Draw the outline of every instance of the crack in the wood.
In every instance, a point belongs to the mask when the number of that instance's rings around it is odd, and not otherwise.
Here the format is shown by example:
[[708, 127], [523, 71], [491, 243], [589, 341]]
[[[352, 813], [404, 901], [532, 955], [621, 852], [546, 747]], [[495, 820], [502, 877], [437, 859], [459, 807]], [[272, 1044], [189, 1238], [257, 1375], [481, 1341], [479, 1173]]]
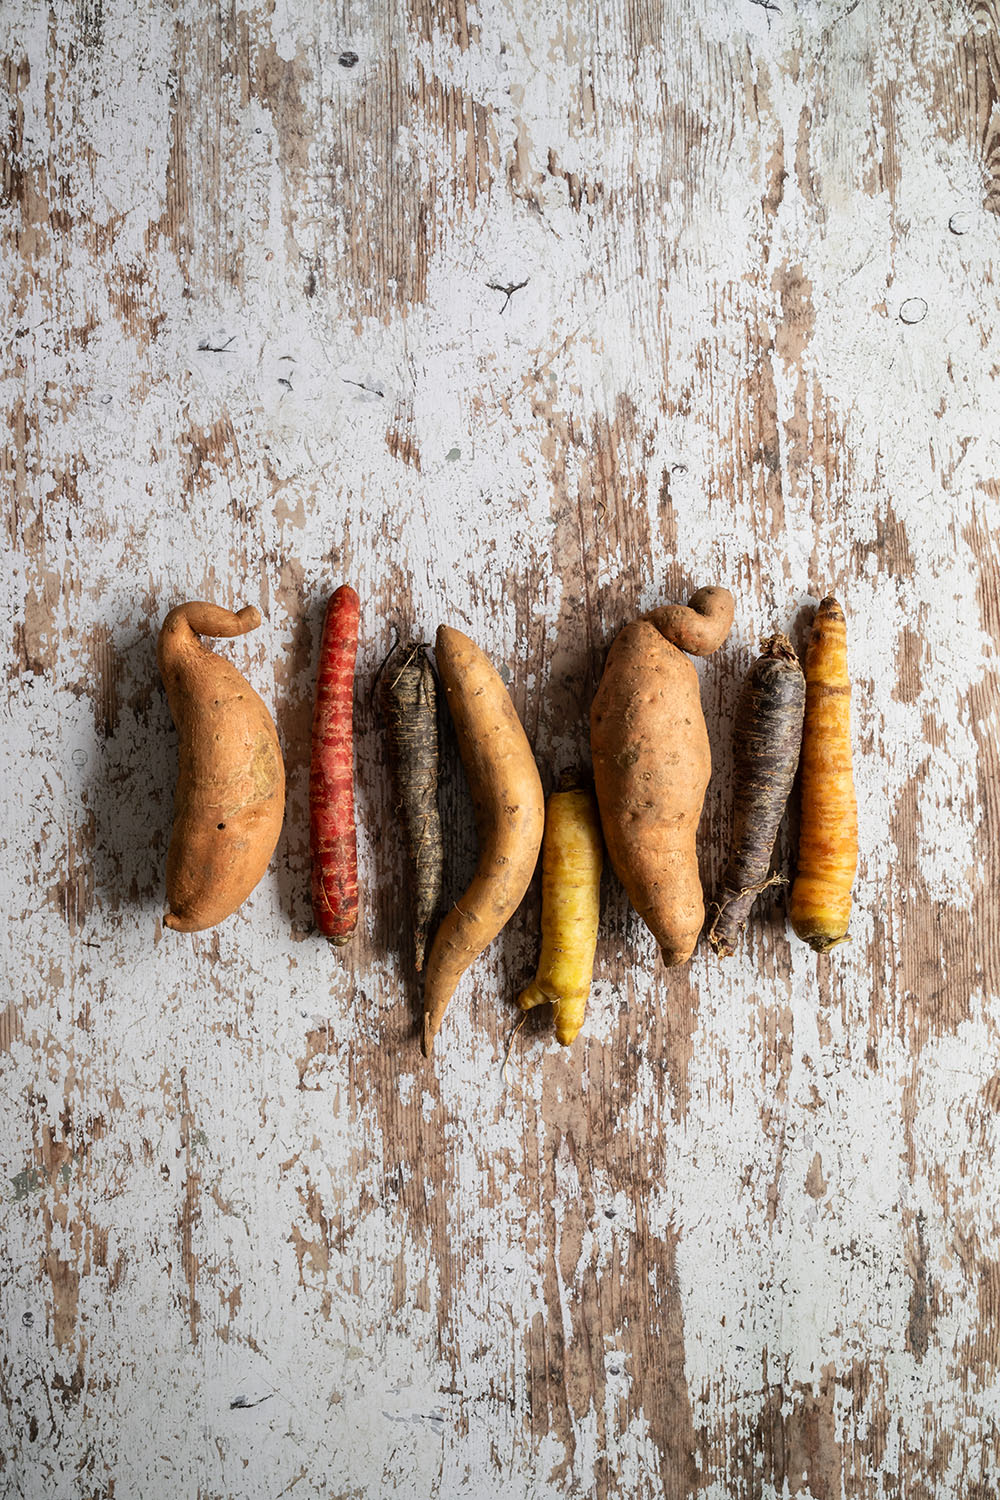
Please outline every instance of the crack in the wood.
[[236, 335], [232, 335], [222, 346], [216, 346], [210, 343], [207, 337], [200, 340], [197, 346], [199, 352], [224, 353], [230, 352], [230, 346], [235, 340]]
[[771, 11], [781, 15], [780, 7], [775, 2], [775, 0], [750, 0], [751, 4], [758, 6], [765, 11], [769, 29], [771, 24]]
[[384, 398], [385, 392], [377, 387], [369, 386], [361, 381], [351, 380], [345, 377], [341, 377], [343, 382], [357, 387], [380, 398]]
[[433, 1427], [440, 1427], [445, 1421], [445, 1414], [441, 1412], [417, 1413], [395, 1413], [383, 1408], [382, 1415], [390, 1421], [401, 1423], [429, 1422]]
[[270, 1392], [253, 1401], [249, 1400], [243, 1396], [238, 1396], [230, 1402], [230, 1410], [241, 1409], [250, 1409], [259, 1405], [273, 1397], [274, 1393]]
[[505, 312], [514, 294], [529, 284], [527, 278], [519, 283], [502, 284], [498, 283], [487, 283], [487, 288], [504, 294], [505, 300], [500, 310], [501, 315]]

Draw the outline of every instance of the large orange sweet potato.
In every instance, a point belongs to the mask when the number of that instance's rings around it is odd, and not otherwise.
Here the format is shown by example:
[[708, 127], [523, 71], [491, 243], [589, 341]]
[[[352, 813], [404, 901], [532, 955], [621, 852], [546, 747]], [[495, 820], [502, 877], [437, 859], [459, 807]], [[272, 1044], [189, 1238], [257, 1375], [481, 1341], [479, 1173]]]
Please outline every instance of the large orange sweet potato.
[[206, 602], [189, 602], [170, 611], [162, 627], [157, 648], [159, 666], [179, 738], [179, 771], [166, 876], [168, 909], [164, 924], [178, 931], [193, 932], [214, 926], [236, 910], [260, 880], [275, 848], [283, 818], [285, 782], [283, 763], [274, 723], [265, 704], [233, 665], [204, 646], [198, 636], [231, 637], [244, 634], [260, 625], [259, 611], [248, 606], [236, 613]]

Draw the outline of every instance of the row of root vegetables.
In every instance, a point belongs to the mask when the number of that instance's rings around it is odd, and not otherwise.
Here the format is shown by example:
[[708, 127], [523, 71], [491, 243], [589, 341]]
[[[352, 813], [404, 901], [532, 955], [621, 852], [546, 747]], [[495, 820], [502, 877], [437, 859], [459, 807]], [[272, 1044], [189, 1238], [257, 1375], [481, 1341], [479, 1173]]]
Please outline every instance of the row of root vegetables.
[[[845, 616], [836, 599], [827, 596], [815, 611], [803, 671], [793, 646], [781, 632], [766, 639], [742, 686], [734, 724], [732, 842], [727, 866], [707, 919], [697, 860], [696, 833], [712, 768], [694, 656], [709, 656], [727, 639], [734, 617], [734, 597], [723, 587], [699, 588], [686, 606], [668, 605], [622, 627], [610, 649], [591, 711], [592, 782], [583, 771], [566, 775], [546, 805], [534, 756], [503, 680], [481, 649], [462, 632], [441, 625], [435, 643], [436, 676], [422, 644], [399, 641], [379, 671], [379, 697], [398, 809], [411, 867], [415, 967], [424, 971], [423, 1047], [428, 1056], [456, 985], [519, 908], [542, 854], [541, 951], [537, 974], [518, 999], [523, 1010], [551, 1002], [559, 1042], [570, 1044], [582, 1026], [594, 968], [603, 850], [670, 967], [688, 961], [703, 931], [719, 957], [731, 956], [757, 895], [776, 878], [770, 872], [774, 845], [797, 770], [802, 790], [798, 865], [789, 903], [792, 929], [820, 953], [846, 940], [857, 854]], [[206, 929], [231, 916], [260, 880], [275, 849], [284, 815], [285, 771], [274, 723], [265, 704], [232, 664], [206, 647], [201, 637], [236, 637], [260, 625], [259, 612], [191, 601], [170, 611], [158, 637], [158, 660], [178, 734], [179, 767], [167, 868], [167, 926], [183, 933]], [[357, 925], [359, 904], [353, 768], [353, 702], [361, 601], [346, 584], [331, 596], [324, 619], [313, 717], [309, 791], [313, 907], [319, 931], [335, 946], [348, 943]], [[438, 681], [444, 693], [472, 797], [479, 847], [472, 883], [434, 929], [442, 888], [443, 847], [438, 807]]]

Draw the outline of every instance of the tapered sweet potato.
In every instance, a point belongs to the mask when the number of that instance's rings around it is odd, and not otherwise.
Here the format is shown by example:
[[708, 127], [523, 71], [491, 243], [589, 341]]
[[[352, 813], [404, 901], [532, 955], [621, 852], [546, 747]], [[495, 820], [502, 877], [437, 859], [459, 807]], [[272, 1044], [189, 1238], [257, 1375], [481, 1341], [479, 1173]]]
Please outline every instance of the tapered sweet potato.
[[711, 770], [710, 748], [700, 701], [698, 678], [693, 664], [646, 619], [625, 626], [613, 642], [591, 712], [591, 739], [595, 786], [609, 857], [633, 905], [655, 937], [667, 966], [683, 963], [690, 957], [704, 922], [705, 913], [695, 847], [695, 835]]
[[233, 665], [204, 646], [198, 636], [235, 637], [258, 627], [261, 617], [250, 605], [235, 613], [210, 603], [189, 602], [170, 611], [160, 632], [156, 654], [178, 735], [179, 771], [166, 875], [168, 909], [165, 926], [190, 933], [216, 925], [237, 909], [261, 879], [275, 847], [283, 820], [285, 781], [283, 763], [274, 723], [264, 703]]
[[436, 660], [472, 797], [480, 848], [472, 883], [440, 924], [427, 960], [425, 980], [423, 1050], [428, 1056], [448, 1003], [461, 976], [480, 953], [492, 942], [520, 904], [535, 869], [544, 827], [544, 799], [538, 770], [529, 744], [505, 685], [482, 651], [462, 632], [442, 626], [436, 634]]

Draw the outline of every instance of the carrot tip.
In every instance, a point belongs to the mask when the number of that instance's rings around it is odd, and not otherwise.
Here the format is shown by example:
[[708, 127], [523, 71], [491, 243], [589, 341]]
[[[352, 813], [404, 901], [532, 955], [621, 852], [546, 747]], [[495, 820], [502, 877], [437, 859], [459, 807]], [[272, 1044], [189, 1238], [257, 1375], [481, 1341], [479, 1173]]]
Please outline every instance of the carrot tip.
[[809, 946], [817, 953], [825, 953], [842, 944], [850, 942], [851, 938], [847, 934], [836, 938], [828, 938], [816, 937], [808, 939]]

